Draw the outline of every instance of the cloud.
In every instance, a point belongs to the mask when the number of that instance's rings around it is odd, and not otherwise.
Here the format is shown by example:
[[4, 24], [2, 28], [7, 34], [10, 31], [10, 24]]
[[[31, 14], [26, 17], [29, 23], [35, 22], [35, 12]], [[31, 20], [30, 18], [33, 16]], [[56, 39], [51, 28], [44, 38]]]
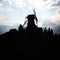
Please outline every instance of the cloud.
[[9, 11], [13, 11], [13, 7], [14, 8], [18, 9], [16, 8], [23, 9], [25, 6], [26, 8], [26, 3], [22, 0], [1, 0], [0, 5], [0, 9], [1, 7], [0, 11], [2, 8], [3, 10], [1, 11], [5, 10]]
[[57, 0], [56, 3], [52, 4], [52, 7], [59, 8], [60, 8], [60, 0]]
[[3, 6], [3, 3], [0, 3], [0, 7]]
[[58, 25], [60, 25], [60, 10], [59, 8], [54, 16], [47, 16], [47, 19]]
[[[3, 14], [0, 14], [0, 25], [11, 26], [15, 24], [19, 23], [19, 20], [12, 20], [9, 18], [7, 16]], [[7, 18], [8, 19], [10, 20], [7, 20], [6, 21], [6, 16]]]
[[8, 8], [0, 7], [0, 12], [5, 12], [9, 13], [10, 12], [14, 12], [15, 10], [13, 8], [9, 7]]
[[8, 3], [8, 5], [19, 8], [21, 8], [25, 7], [26, 4], [25, 3], [23, 0], [2, 0], [6, 3]]
[[[11, 21], [13, 20], [5, 21], [7, 20], [3, 21], [0, 20], [0, 25], [11, 26], [12, 26], [16, 24], [21, 24], [19, 22], [21, 21]], [[4, 22], [5, 22], [5, 23], [4, 24]]]
[[[59, 20], [60, 18], [59, 18], [60, 17], [58, 13], [57, 14], [55, 14], [55, 16], [48, 16], [48, 13], [47, 13], [48, 12], [48, 9], [51, 9], [51, 5], [56, 4], [60, 5], [58, 4], [59, 0], [54, 0], [55, 2], [53, 3], [53, 0], [24, 0], [24, 1], [23, 0], [1, 0], [1, 2], [0, 2], [1, 4], [0, 4], [0, 12], [7, 13], [7, 14], [12, 14], [8, 16], [6, 15], [7, 17], [6, 18], [8, 18], [7, 20], [9, 21], [6, 21], [7, 22], [3, 21], [2, 22], [0, 21], [0, 24], [5, 24], [5, 25], [12, 25], [16, 23], [19, 23], [19, 21], [17, 21], [17, 19], [19, 19], [19, 18], [17, 18], [17, 16], [15, 15], [16, 16], [16, 19], [14, 20], [13, 18], [14, 18], [14, 14], [16, 13], [16, 9], [18, 9], [19, 8], [19, 11], [21, 9], [24, 10], [24, 11], [22, 11], [24, 13], [25, 10], [27, 10], [27, 8], [28, 8], [29, 10], [32, 10], [33, 8], [36, 8], [36, 10], [39, 16], [38, 18], [40, 17], [40, 10], [42, 12], [41, 15], [43, 16], [44, 14], [48, 19], [51, 19], [52, 22], [59, 24], [60, 21]], [[39, 24], [39, 26], [42, 26], [42, 22], [37, 23]], [[2, 16], [0, 19], [3, 20]], [[11, 16], [13, 16], [13, 18], [10, 18]], [[41, 17], [46, 19], [45, 17]], [[25, 9], [25, 7], [28, 7]], [[14, 12], [13, 14], [12, 12]], [[25, 12], [26, 14], [27, 12]], [[19, 12], [18, 15], [19, 15]], [[44, 13], [44, 12], [46, 12]], [[23, 19], [21, 18], [21, 19]], [[57, 22], [56, 21], [57, 20]], [[30, 12], [30, 11], [29, 11]], [[10, 13], [9, 13], [10, 12]], [[43, 14], [42, 13], [43, 13]], [[24, 15], [24, 14], [23, 14]], [[56, 18], [57, 17], [57, 18]], [[6, 19], [5, 19], [6, 20]], [[9, 20], [10, 19], [10, 20]], [[16, 21], [15, 20], [16, 20]], [[5, 23], [4, 23], [5, 22]]]
[[48, 4], [49, 4], [53, 1], [49, 0], [45, 0], [47, 1], [43, 0], [28, 0], [29, 5], [30, 4], [36, 8], [40, 10]]
[[3, 20], [5, 17], [3, 14], [0, 14], [0, 20]]
[[22, 8], [24, 6], [24, 2], [21, 0], [15, 0], [14, 3], [15, 6], [18, 7]]
[[[52, 8], [52, 4], [57, 3], [58, 0], [28, 0], [28, 2], [31, 5], [28, 7], [28, 11], [29, 9], [32, 10], [34, 8], [36, 9], [36, 12], [39, 16], [40, 17], [40, 14], [42, 15], [41, 13], [45, 12], [44, 13], [48, 13], [50, 11], [51, 13], [48, 15], [55, 14], [52, 12], [53, 9], [55, 11], [55, 9]], [[40, 13], [40, 12], [42, 12]], [[46, 15], [47, 15], [47, 14]]]
[[[6, 4], [8, 3], [7, 0], [2, 0], [0, 3], [0, 12], [13, 12], [15, 10], [13, 8]], [[8, 0], [8, 1], [9, 1], [10, 0]]]
[[16, 11], [12, 8], [9, 7], [5, 10], [8, 12], [13, 12]]

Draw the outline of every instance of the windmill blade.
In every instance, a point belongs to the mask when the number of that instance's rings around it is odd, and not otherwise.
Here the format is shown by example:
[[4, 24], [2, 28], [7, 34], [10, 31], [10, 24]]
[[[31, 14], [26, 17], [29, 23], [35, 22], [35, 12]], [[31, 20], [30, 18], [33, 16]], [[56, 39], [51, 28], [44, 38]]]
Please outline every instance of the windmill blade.
[[36, 22], [36, 24], [38, 20], [36, 14], [35, 7], [33, 10], [35, 16]]
[[27, 21], [25, 16], [25, 21], [23, 25], [23, 28], [25, 26], [28, 21]]
[[36, 12], [34, 7], [33, 11], [35, 16], [36, 16]]

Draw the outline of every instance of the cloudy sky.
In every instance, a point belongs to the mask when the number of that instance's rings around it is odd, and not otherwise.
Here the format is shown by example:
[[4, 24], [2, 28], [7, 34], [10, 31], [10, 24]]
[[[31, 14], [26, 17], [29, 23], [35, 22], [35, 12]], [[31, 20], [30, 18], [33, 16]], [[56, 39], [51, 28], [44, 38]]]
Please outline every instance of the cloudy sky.
[[60, 24], [60, 0], [0, 0], [0, 25], [8, 26], [12, 26], [16, 24], [23, 24], [25, 20], [25, 18], [28, 14], [32, 14], [33, 13], [33, 9], [35, 8], [38, 19], [38, 23], [39, 21], [38, 26], [43, 26], [41, 27], [45, 26], [50, 27], [59, 26]]

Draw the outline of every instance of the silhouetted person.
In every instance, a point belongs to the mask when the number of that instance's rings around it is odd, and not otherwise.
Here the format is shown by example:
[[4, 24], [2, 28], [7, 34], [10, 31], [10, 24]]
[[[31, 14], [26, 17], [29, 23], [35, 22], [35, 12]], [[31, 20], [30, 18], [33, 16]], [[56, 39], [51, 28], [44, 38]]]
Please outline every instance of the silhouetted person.
[[22, 32], [23, 30], [23, 26], [21, 24], [18, 28], [18, 32]]

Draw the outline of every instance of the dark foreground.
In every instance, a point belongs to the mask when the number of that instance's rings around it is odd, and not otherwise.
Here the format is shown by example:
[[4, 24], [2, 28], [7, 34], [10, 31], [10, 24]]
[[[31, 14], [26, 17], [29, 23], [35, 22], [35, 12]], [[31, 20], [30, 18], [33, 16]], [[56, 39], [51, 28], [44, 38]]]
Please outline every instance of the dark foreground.
[[53, 35], [53, 31], [52, 30], [50, 31], [51, 30], [46, 30], [46, 28], [43, 32], [42, 28], [38, 28], [34, 30], [25, 30], [23, 29], [22, 31], [22, 29], [18, 31], [14, 29], [13, 29], [6, 33], [1, 35], [0, 38], [0, 52], [14, 52], [22, 54], [24, 56], [47, 56], [51, 55], [52, 56], [60, 54], [59, 52], [60, 48], [60, 35], [54, 34], [56, 35]]

